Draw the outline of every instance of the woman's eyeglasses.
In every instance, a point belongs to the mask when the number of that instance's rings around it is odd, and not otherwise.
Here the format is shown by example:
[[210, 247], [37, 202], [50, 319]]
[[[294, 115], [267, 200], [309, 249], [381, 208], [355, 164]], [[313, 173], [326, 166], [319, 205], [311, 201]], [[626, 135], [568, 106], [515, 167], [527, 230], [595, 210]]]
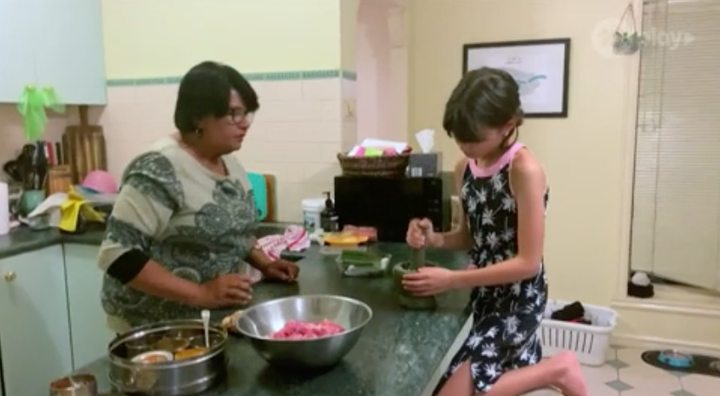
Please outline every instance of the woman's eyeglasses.
[[251, 124], [254, 119], [254, 112], [247, 112], [246, 110], [239, 108], [234, 108], [230, 110], [228, 115], [232, 123], [239, 124], [244, 123]]

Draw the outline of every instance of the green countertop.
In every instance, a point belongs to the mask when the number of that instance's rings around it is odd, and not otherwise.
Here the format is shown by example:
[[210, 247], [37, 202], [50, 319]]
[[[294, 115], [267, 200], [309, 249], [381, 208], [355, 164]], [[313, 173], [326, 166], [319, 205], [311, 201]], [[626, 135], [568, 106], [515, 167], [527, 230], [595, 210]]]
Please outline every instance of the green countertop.
[[[465, 309], [469, 293], [462, 290], [439, 296], [439, 309], [429, 312], [407, 311], [398, 307], [391, 277], [369, 279], [344, 277], [340, 275], [333, 256], [322, 256], [317, 246], [303, 252], [305, 258], [297, 263], [301, 269], [297, 285], [259, 284], [253, 292], [254, 302], [260, 302], [281, 297], [300, 294], [339, 294], [362, 300], [372, 307], [374, 315], [358, 343], [340, 365], [321, 375], [306, 377], [297, 374], [276, 371], [257, 355], [248, 342], [242, 338], [232, 337], [227, 348], [229, 359], [229, 377], [226, 383], [202, 395], [209, 396], [264, 396], [277, 395], [308, 396], [341, 395], [372, 396], [419, 396], [469, 317]], [[61, 235], [55, 231], [41, 231], [17, 230], [9, 236], [0, 237], [0, 258], [25, 252], [60, 243], [99, 244], [103, 233], [93, 232], [75, 236]], [[461, 268], [467, 265], [467, 256], [462, 252], [428, 250], [427, 259], [451, 268]], [[98, 380], [100, 392], [110, 392], [107, 359], [101, 359], [80, 371], [94, 374]], [[393, 255], [392, 264], [409, 258], [409, 250], [404, 245], [379, 243], [371, 247]], [[214, 318], [222, 317], [226, 312], [214, 312]]]
[[34, 231], [25, 227], [15, 229], [9, 234], [4, 236], [0, 236], [0, 259], [36, 250], [61, 243], [71, 243], [91, 245], [98, 245], [101, 243], [104, 233], [100, 231], [89, 231], [83, 234], [74, 235], [66, 234], [62, 234], [57, 230], [53, 229]]

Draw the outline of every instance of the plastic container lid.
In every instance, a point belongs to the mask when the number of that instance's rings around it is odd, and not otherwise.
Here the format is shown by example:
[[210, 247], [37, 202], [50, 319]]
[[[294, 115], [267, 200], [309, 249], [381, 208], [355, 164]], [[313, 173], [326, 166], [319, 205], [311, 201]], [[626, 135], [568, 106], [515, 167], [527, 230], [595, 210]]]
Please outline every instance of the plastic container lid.
[[322, 211], [325, 207], [325, 198], [309, 198], [301, 201], [302, 209], [310, 211]]

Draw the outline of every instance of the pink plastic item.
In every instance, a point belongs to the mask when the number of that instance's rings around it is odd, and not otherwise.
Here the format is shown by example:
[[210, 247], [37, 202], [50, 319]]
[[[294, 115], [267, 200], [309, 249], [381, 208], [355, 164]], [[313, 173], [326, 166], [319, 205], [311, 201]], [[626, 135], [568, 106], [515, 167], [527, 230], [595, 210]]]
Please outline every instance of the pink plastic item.
[[94, 191], [101, 194], [114, 194], [118, 192], [118, 188], [117, 183], [114, 178], [108, 171], [97, 170], [91, 172], [86, 176], [81, 185], [83, 187]]

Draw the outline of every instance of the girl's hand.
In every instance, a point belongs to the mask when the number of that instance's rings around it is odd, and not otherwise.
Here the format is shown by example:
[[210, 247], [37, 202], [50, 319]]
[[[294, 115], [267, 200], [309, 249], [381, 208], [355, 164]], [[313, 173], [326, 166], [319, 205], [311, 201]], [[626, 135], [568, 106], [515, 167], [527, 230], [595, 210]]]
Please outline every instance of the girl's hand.
[[421, 219], [412, 219], [409, 224], [406, 239], [407, 244], [411, 247], [418, 249], [427, 246], [438, 247], [437, 236], [434, 232], [432, 222], [426, 218]]
[[417, 272], [404, 275], [402, 282], [404, 289], [417, 296], [432, 296], [449, 290], [454, 287], [454, 280], [455, 272], [444, 268], [434, 267], [421, 267]]

